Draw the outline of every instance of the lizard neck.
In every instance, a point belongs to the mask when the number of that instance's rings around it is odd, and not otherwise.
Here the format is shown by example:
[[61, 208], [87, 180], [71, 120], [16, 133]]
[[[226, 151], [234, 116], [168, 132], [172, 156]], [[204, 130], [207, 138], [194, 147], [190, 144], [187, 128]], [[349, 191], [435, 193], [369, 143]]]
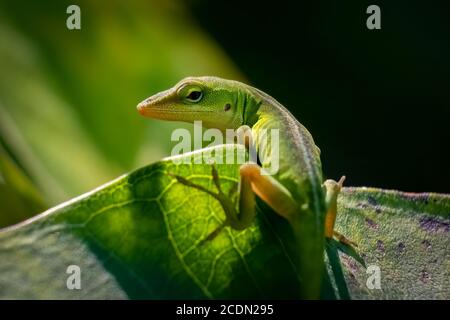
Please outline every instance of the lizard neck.
[[[315, 211], [319, 212], [323, 210], [322, 205], [323, 198], [322, 189], [322, 168], [320, 158], [320, 151], [316, 145], [311, 134], [288, 110], [273, 98], [267, 94], [255, 88], [253, 91], [255, 100], [260, 101], [259, 107], [254, 118], [258, 120], [251, 126], [255, 139], [256, 148], [259, 150], [259, 144], [266, 143], [265, 141], [259, 141], [264, 137], [259, 133], [264, 130], [279, 129], [279, 145], [280, 163], [280, 175], [279, 180], [285, 179], [294, 182], [294, 186], [287, 186], [291, 182], [286, 182], [286, 186], [294, 194], [298, 192], [303, 193], [300, 189], [307, 189], [311, 188], [313, 191], [313, 200]], [[269, 159], [272, 157], [271, 148], [265, 148], [266, 152], [263, 156]]]
[[237, 91], [237, 104], [238, 108], [242, 121], [242, 125], [246, 125], [252, 127], [259, 120], [260, 114], [260, 109], [263, 103], [263, 99], [257, 95], [254, 94], [253, 88], [247, 86], [244, 87], [240, 87]]

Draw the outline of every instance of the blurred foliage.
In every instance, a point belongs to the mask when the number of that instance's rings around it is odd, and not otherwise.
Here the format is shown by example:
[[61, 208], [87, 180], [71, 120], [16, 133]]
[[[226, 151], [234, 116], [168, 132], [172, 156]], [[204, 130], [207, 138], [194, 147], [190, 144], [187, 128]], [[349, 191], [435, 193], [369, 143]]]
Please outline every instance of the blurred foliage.
[[9, 212], [9, 210], [15, 210], [10, 214], [0, 214], [0, 226], [3, 226], [12, 224], [18, 220], [22, 220], [30, 216], [30, 213], [43, 211], [45, 208], [45, 203], [41, 194], [34, 186], [27, 176], [24, 175], [22, 171], [3, 149], [0, 144], [0, 212], [5, 213]]
[[[179, 1], [136, 1], [124, 3], [120, 1], [97, 2], [89, 1], [76, 1], [81, 9], [81, 30], [67, 30], [66, 25], [66, 9], [73, 1], [57, 1], [35, 2], [20, 0], [0, 2], [0, 119], [0, 140], [3, 146], [2, 157], [13, 161], [16, 170], [40, 193], [45, 204], [50, 206], [93, 188], [131, 169], [158, 160], [170, 152], [170, 134], [173, 128], [181, 125], [148, 120], [140, 117], [135, 110], [136, 104], [153, 93], [171, 86], [185, 76], [210, 74], [238, 79], [242, 77], [216, 44], [196, 26]], [[25, 218], [22, 206], [12, 201], [0, 207], [0, 226]], [[20, 193], [8, 179], [1, 179], [2, 196]], [[32, 215], [41, 210], [41, 206], [31, 207], [27, 215]], [[10, 170], [2, 165], [2, 176], [9, 175], [3, 170]]]

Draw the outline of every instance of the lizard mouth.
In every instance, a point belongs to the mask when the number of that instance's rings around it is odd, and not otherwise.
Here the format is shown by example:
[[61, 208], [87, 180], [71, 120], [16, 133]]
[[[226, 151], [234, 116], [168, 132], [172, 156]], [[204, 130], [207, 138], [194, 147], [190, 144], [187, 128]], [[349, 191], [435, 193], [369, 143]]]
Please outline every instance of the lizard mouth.
[[146, 104], [145, 102], [141, 102], [137, 107], [138, 112], [143, 116], [150, 118], [157, 118], [166, 119], [168, 115], [176, 113], [176, 111], [175, 110], [171, 110], [168, 108], [166, 108], [154, 106], [150, 104]]
[[150, 97], [144, 100], [137, 105], [137, 109], [140, 114], [146, 116], [150, 116], [156, 111], [162, 111], [160, 110], [164, 108], [159, 107], [164, 104], [169, 98], [170, 100], [169, 90], [163, 92], [161, 92]]
[[145, 100], [141, 102], [137, 105], [137, 109], [140, 114], [145, 116], [147, 113], [148, 108], [149, 110], [149, 103], [148, 105], [147, 100]]

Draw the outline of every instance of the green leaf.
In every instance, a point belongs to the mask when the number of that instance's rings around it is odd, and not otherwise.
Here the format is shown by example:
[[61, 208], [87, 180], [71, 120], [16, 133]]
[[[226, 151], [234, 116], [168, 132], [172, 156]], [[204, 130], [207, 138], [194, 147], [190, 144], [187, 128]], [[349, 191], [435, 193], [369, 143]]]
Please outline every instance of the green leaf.
[[342, 254], [341, 259], [345, 267], [347, 281], [352, 298], [375, 299], [450, 299], [450, 195], [427, 193], [418, 194], [383, 190], [371, 188], [345, 188], [339, 199], [337, 226], [337, 230], [358, 244], [358, 251], [364, 259], [367, 267], [376, 266], [380, 267], [381, 283], [381, 289], [369, 289], [366, 284], [371, 274], [366, 273], [366, 269], [354, 260]]
[[[53, 209], [22, 225], [7, 229], [0, 234], [0, 297], [6, 298], [194, 298], [295, 297], [299, 286], [293, 265], [280, 238], [273, 231], [273, 227], [262, 227], [266, 219], [261, 213], [253, 226], [242, 232], [231, 230], [227, 227], [212, 241], [201, 241], [222, 223], [225, 218], [220, 206], [215, 200], [201, 192], [178, 183], [168, 173], [181, 175], [212, 189], [211, 165], [174, 164], [171, 159], [148, 166], [112, 182], [92, 192]], [[224, 190], [228, 190], [237, 182], [238, 166], [217, 164]], [[82, 271], [82, 290], [67, 290], [66, 285], [66, 270], [69, 265], [79, 265]], [[280, 217], [276, 222], [288, 226]], [[195, 153], [195, 159], [201, 157], [203, 153]], [[234, 152], [234, 148], [228, 148], [226, 152]]]
[[[203, 241], [225, 218], [220, 206], [213, 198], [198, 190], [181, 185], [168, 173], [180, 175], [213, 190], [210, 165], [194, 163], [203, 156], [201, 151], [192, 155], [185, 155], [177, 160], [187, 160], [187, 164], [176, 164], [174, 157], [135, 171], [80, 197], [52, 209], [22, 224], [0, 231], [0, 298], [53, 298], [57, 299], [102, 298], [297, 298], [301, 281], [296, 277], [290, 228], [286, 222], [261, 204], [255, 223], [249, 228], [241, 232], [225, 227], [212, 241]], [[445, 214], [450, 202], [448, 196], [431, 195], [428, 204], [421, 203], [414, 206], [411, 199], [398, 193], [357, 188], [345, 190], [340, 198], [338, 228], [341, 233], [359, 244], [360, 253], [368, 265], [378, 263], [382, 271], [381, 290], [367, 290], [365, 270], [352, 258], [341, 254], [351, 298], [379, 298], [383, 297], [404, 298], [449, 298], [448, 271], [448, 218]], [[223, 188], [228, 191], [237, 182], [238, 165], [217, 165]], [[81, 269], [81, 290], [67, 290], [66, 283], [69, 276], [66, 272], [69, 265], [78, 265]], [[439, 259], [427, 269], [432, 278], [429, 282], [421, 282], [421, 269], [431, 259]], [[376, 219], [378, 230], [364, 221], [367, 216]], [[396, 251], [397, 237], [405, 245], [403, 253]], [[234, 148], [219, 146], [214, 151], [236, 152]], [[413, 278], [398, 271], [407, 270], [419, 279], [411, 283]], [[431, 249], [423, 248], [423, 236], [429, 241]], [[383, 239], [384, 249], [381, 255], [377, 239]], [[334, 292], [323, 292], [324, 297], [333, 298]], [[426, 256], [419, 250], [430, 250]], [[332, 287], [331, 282], [326, 282], [328, 288]]]

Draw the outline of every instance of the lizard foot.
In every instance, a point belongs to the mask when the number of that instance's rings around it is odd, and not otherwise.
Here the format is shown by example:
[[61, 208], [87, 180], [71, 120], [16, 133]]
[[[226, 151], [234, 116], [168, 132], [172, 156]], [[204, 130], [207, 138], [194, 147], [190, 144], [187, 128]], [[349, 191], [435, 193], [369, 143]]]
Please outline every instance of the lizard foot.
[[201, 241], [202, 244], [207, 241], [211, 241], [218, 235], [219, 235], [223, 228], [230, 225], [230, 215], [234, 216], [237, 215], [236, 210], [236, 202], [232, 200], [236, 198], [238, 184], [233, 185], [227, 196], [221, 188], [219, 175], [216, 167], [214, 163], [212, 165], [212, 178], [215, 186], [218, 192], [214, 192], [201, 185], [192, 182], [184, 177], [172, 173], [168, 173], [168, 175], [172, 176], [180, 183], [186, 186], [191, 187], [206, 193], [218, 200], [224, 210], [227, 217], [225, 221]]

